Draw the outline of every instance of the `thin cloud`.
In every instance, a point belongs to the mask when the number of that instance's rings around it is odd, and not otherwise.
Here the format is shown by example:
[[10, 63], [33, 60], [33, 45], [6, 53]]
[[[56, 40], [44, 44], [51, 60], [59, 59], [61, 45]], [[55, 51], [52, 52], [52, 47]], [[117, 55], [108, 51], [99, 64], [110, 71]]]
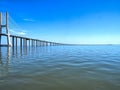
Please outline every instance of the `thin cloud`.
[[19, 32], [19, 35], [26, 35], [26, 33], [24, 32]]
[[26, 31], [21, 30], [23, 31], [21, 31], [10, 29], [9, 32], [10, 30], [10, 34], [18, 35], [22, 36], [21, 35], [23, 36], [26, 35]]
[[36, 20], [26, 18], [22, 20], [29, 22], [34, 22]]

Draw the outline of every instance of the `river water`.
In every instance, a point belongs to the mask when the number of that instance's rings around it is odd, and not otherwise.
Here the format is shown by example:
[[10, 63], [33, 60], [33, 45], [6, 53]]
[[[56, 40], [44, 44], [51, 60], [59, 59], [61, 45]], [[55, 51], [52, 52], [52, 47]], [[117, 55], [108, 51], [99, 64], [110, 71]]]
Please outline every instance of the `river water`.
[[84, 46], [58, 46], [36, 47], [25, 47], [22, 49], [19, 48], [21, 47], [13, 48], [0, 47], [0, 90], [120, 90], [120, 46], [118, 45], [88, 45]]

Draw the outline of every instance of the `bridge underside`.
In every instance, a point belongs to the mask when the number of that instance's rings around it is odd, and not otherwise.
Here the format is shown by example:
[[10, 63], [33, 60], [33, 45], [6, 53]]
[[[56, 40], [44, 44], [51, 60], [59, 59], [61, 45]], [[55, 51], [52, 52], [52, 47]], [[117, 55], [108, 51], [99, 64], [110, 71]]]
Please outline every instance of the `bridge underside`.
[[1, 44], [0, 47], [11, 47], [11, 45], [3, 44]]

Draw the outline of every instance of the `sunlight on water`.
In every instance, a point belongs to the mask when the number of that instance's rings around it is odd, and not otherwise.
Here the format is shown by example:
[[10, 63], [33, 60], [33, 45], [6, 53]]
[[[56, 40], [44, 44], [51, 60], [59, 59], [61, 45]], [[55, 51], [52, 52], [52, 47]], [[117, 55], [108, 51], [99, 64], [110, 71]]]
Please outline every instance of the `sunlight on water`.
[[30, 47], [24, 48], [21, 50], [18, 46], [17, 50], [12, 48], [6, 48], [4, 47], [0, 48], [0, 90], [120, 90], [120, 46], [115, 45], [111, 46], [58, 46], [38, 47], [34, 48]]

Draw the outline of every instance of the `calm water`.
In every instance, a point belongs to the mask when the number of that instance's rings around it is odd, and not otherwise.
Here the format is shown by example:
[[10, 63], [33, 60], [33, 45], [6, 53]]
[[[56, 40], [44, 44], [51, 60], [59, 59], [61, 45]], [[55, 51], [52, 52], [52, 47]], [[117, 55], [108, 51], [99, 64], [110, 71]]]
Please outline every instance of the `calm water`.
[[58, 46], [44, 47], [30, 48], [28, 47], [21, 50], [19, 48], [13, 50], [12, 48], [8, 49], [4, 47], [0, 48], [0, 90], [120, 90], [120, 46], [114, 45], [116, 46]]

